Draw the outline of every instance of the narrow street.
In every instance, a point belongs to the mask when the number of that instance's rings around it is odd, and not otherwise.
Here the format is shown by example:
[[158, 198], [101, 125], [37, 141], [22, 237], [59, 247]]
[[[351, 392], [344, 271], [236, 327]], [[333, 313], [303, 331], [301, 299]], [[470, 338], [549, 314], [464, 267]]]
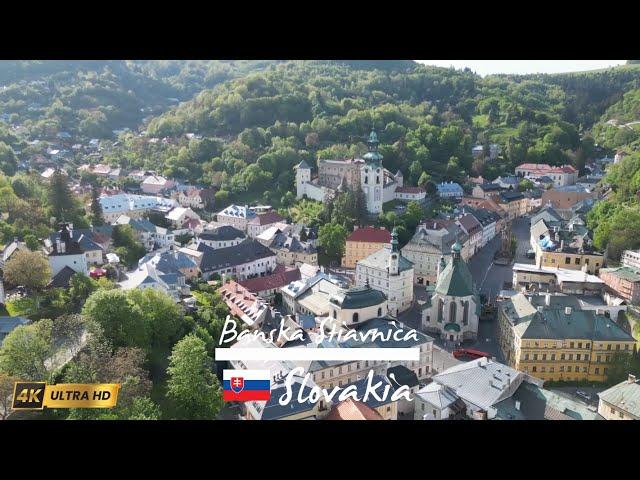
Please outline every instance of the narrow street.
[[[494, 265], [494, 256], [500, 247], [501, 238], [497, 236], [482, 249], [469, 261], [468, 265], [478, 291], [489, 298], [494, 299], [503, 287], [503, 282], [512, 282], [512, 265]], [[504, 361], [497, 345], [497, 323], [494, 319], [479, 321], [478, 336], [476, 342], [466, 342], [462, 345], [467, 348], [472, 348], [489, 353], [499, 361]], [[526, 254], [530, 247], [529, 238], [529, 216], [514, 219], [512, 226], [512, 231], [516, 238], [517, 243], [515, 263], [534, 263], [533, 260], [527, 259]], [[440, 338], [434, 338], [434, 369], [439, 371], [459, 363], [451, 354], [453, 347], [446, 345]], [[399, 316], [399, 320], [411, 328], [421, 331], [419, 306], [417, 305]], [[417, 303], [421, 303], [425, 297], [424, 287], [414, 287], [414, 295]]]

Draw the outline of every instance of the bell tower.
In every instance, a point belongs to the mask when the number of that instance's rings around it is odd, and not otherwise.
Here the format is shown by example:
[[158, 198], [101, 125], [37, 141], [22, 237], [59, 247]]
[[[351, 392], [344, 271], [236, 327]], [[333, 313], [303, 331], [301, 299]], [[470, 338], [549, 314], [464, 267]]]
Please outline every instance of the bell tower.
[[388, 270], [390, 275], [399, 275], [399, 258], [400, 254], [398, 246], [398, 235], [395, 226], [390, 237], [392, 237], [391, 244], [391, 251], [388, 262]]

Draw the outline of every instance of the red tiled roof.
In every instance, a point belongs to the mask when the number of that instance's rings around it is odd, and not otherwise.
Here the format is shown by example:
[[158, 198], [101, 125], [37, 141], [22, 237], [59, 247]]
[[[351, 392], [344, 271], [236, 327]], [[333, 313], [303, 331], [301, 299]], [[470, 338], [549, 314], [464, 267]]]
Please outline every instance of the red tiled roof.
[[405, 186], [401, 187], [397, 187], [395, 191], [399, 193], [404, 193], [415, 194], [426, 193], [425, 189], [421, 187], [408, 186]]
[[243, 287], [252, 292], [259, 292], [279, 288], [285, 286], [294, 281], [301, 279], [300, 269], [296, 268], [291, 270], [281, 271], [275, 270], [273, 274], [263, 277], [258, 277], [238, 282]]
[[382, 243], [391, 243], [391, 235], [389, 231], [385, 229], [380, 229], [373, 227], [365, 227], [356, 229], [347, 239], [347, 241], [363, 242]]
[[261, 225], [266, 225], [279, 222], [283, 222], [284, 218], [276, 212], [272, 211], [267, 213], [258, 215], [248, 223], [254, 224]]
[[362, 402], [354, 400], [350, 398], [343, 401], [333, 407], [325, 420], [383, 420], [383, 417], [376, 411]]
[[576, 172], [575, 168], [570, 165], [564, 165], [560, 167], [553, 167], [547, 164], [541, 164], [525, 163], [520, 165], [515, 169], [523, 169], [533, 171], [540, 173], [574, 173]]

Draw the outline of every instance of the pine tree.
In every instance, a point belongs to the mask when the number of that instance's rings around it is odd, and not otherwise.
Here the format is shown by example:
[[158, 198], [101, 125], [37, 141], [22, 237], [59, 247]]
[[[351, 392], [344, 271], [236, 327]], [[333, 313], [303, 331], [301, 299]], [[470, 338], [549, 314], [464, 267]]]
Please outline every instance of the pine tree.
[[48, 192], [48, 199], [52, 209], [53, 216], [59, 221], [68, 219], [74, 208], [74, 198], [69, 187], [67, 178], [60, 170], [56, 170], [51, 177]]
[[99, 199], [98, 190], [96, 186], [92, 186], [92, 205], [91, 203], [92, 222], [93, 226], [100, 226], [104, 225], [104, 220], [103, 211]]

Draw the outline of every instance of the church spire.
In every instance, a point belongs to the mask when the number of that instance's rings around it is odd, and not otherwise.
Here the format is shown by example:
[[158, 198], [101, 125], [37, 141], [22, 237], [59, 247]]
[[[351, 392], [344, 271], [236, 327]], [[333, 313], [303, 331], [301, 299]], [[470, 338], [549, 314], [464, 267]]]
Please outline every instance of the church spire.
[[398, 246], [398, 236], [396, 227], [394, 225], [391, 236], [392, 240], [391, 241], [392, 252], [397, 252], [399, 251]]
[[377, 151], [379, 143], [376, 131], [375, 130], [374, 126], [372, 126], [372, 130], [371, 131], [367, 142], [369, 150], [370, 151]]

